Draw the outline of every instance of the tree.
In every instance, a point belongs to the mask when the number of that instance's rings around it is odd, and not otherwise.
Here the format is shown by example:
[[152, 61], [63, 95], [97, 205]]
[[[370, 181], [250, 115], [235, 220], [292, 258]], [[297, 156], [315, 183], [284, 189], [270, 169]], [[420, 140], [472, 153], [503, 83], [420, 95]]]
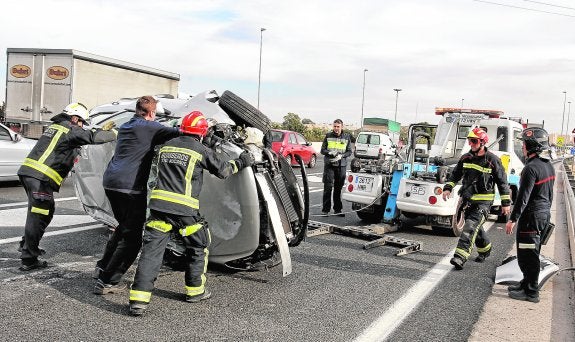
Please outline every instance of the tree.
[[293, 113], [289, 113], [285, 116], [284, 117], [284, 121], [282, 125], [282, 129], [298, 132], [303, 134], [304, 133], [306, 128], [297, 114]]
[[305, 118], [303, 119], [302, 120], [302, 124], [314, 124], [314, 123], [311, 119]]

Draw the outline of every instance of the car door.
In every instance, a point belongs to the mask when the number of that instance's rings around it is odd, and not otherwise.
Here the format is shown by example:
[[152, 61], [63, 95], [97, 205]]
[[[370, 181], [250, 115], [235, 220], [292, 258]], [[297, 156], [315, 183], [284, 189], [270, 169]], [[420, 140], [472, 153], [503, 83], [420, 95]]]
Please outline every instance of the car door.
[[300, 149], [298, 143], [297, 144], [296, 133], [294, 132], [290, 132], [288, 138], [288, 153], [291, 157], [290, 156], [290, 160], [293, 164], [295, 160], [293, 156], [300, 153]]
[[304, 164], [308, 164], [310, 160], [311, 156], [311, 146], [308, 146], [308, 144], [304, 137], [300, 134], [296, 132], [296, 138], [298, 146], [298, 153], [303, 160]]
[[24, 160], [32, 148], [34, 144], [33, 142], [23, 138], [19, 141], [16, 141], [16, 134], [11, 132], [8, 128], [2, 125], [0, 128], [0, 149], [3, 153], [0, 157], [0, 178], [5, 178], [16, 179], [17, 171]]

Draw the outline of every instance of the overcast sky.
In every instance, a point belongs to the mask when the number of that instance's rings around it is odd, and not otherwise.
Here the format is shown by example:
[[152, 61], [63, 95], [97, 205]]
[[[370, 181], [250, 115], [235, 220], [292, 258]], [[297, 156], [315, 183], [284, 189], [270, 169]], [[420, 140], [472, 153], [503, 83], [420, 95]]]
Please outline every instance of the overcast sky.
[[[254, 105], [257, 104], [260, 28], [264, 28], [261, 78], [260, 109], [274, 121], [281, 121], [289, 111], [317, 122], [329, 122], [341, 117], [345, 123], [359, 124], [362, 110], [362, 88], [365, 68], [364, 117], [394, 118], [396, 94], [393, 89], [400, 88], [397, 109], [398, 120], [404, 124], [420, 121], [437, 122], [434, 107], [460, 107], [463, 98], [463, 108], [501, 109], [507, 116], [521, 116], [535, 122], [543, 121], [550, 132], [560, 132], [563, 121], [566, 130], [569, 108], [567, 103], [563, 120], [564, 92], [568, 101], [575, 100], [575, 0], [500, 0], [488, 1], [466, 0], [321, 0], [259, 1], [189, 0], [137, 1], [99, 0], [66, 1], [46, 0], [3, 0], [0, 24], [0, 52], [6, 61], [6, 48], [48, 48], [73, 49], [177, 73], [181, 75], [180, 92], [194, 94], [211, 88], [219, 92], [230, 90]], [[5, 98], [5, 67], [0, 70], [0, 100]], [[575, 128], [575, 101], [572, 102], [569, 130]]]

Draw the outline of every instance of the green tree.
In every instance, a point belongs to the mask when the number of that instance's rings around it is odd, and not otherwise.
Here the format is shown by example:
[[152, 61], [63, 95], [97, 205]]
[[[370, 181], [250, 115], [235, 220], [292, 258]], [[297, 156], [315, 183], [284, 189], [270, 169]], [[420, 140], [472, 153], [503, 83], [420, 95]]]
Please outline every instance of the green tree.
[[295, 131], [303, 134], [305, 132], [306, 128], [305, 126], [298, 115], [294, 113], [288, 113], [284, 118], [284, 123], [283, 121], [282, 127], [283, 129], [288, 130]]
[[302, 118], [302, 123], [305, 124], [314, 124], [314, 123], [311, 119], [305, 118], [303, 120]]
[[328, 130], [317, 127], [312, 127], [314, 128], [309, 128], [305, 130], [304, 135], [307, 141], [314, 142], [318, 142], [323, 141], [323, 139]]

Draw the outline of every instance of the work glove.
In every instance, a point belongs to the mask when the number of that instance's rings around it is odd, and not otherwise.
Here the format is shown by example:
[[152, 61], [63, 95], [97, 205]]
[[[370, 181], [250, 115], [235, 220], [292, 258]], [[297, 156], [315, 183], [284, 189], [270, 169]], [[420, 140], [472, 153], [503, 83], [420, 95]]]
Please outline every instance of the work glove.
[[337, 151], [329, 151], [328, 154], [329, 157], [333, 157], [332, 158], [337, 156], [338, 154], [339, 156], [339, 152]]
[[244, 151], [240, 154], [239, 159], [241, 160], [243, 168], [251, 166], [254, 164], [255, 160], [253, 156], [250, 152], [246, 151]]
[[113, 121], [108, 121], [102, 126], [102, 130], [108, 131], [116, 127], [116, 123]]

